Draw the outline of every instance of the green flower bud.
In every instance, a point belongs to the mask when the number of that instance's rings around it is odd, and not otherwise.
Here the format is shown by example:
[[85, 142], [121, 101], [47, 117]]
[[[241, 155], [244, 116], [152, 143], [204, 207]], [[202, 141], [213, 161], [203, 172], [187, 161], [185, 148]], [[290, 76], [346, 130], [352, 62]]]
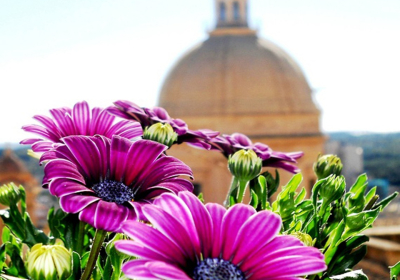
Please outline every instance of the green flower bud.
[[300, 232], [294, 232], [289, 235], [296, 237], [297, 238], [307, 246], [313, 246], [314, 244], [313, 240], [312, 240], [311, 236], [306, 233]]
[[232, 175], [239, 179], [241, 181], [249, 181], [259, 175], [261, 171], [262, 165], [262, 161], [252, 149], [246, 150], [242, 149], [233, 154], [229, 156], [228, 163], [228, 167]]
[[322, 179], [331, 176], [329, 175], [334, 175], [338, 176], [340, 175], [343, 168], [340, 158], [335, 155], [327, 154], [329, 155], [319, 155], [317, 160], [314, 164], [313, 167], [314, 171], [318, 178], [318, 179]]
[[143, 134], [143, 138], [146, 139], [158, 142], [167, 146], [170, 147], [177, 141], [178, 136], [176, 132], [175, 133], [171, 125], [167, 123], [156, 123], [148, 127], [146, 127]]
[[322, 199], [322, 205], [320, 210], [320, 214], [324, 214], [323, 213], [328, 205], [335, 201], [339, 199], [344, 195], [345, 191], [345, 178], [342, 176], [337, 177], [334, 175], [332, 175], [325, 179], [320, 188], [319, 193]]
[[43, 245], [39, 243], [33, 246], [27, 258], [26, 266], [27, 272], [30, 278], [34, 280], [62, 280], [66, 279], [70, 276], [72, 267], [71, 255], [71, 251], [69, 251], [62, 245]]
[[21, 197], [21, 194], [19, 188], [13, 183], [8, 183], [10, 184], [5, 184], [0, 187], [0, 204], [2, 204], [6, 206], [9, 206], [13, 204], [17, 204]]

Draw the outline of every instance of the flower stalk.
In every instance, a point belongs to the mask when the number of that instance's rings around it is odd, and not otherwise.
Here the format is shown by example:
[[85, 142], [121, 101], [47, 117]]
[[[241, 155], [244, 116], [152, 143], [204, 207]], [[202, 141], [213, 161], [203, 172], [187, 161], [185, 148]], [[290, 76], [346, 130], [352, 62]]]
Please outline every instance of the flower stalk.
[[95, 237], [92, 246], [87, 264], [85, 269], [82, 275], [81, 280], [89, 280], [93, 271], [99, 254], [103, 244], [105, 238], [107, 233], [107, 231], [101, 230], [97, 229], [99, 230], [96, 230]]

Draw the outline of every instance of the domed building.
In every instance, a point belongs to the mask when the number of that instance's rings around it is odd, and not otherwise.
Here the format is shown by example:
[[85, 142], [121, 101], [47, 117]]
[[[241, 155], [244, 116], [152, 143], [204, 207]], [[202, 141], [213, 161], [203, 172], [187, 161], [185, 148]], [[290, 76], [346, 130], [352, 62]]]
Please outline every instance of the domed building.
[[[310, 87], [300, 67], [286, 52], [272, 42], [258, 37], [257, 32], [248, 27], [247, 0], [215, 0], [216, 26], [209, 34], [209, 38], [192, 49], [181, 58], [172, 69], [164, 82], [159, 99], [159, 106], [166, 108], [172, 117], [184, 119], [191, 129], [209, 128], [227, 134], [238, 132], [245, 134], [251, 138], [253, 142], [262, 142], [269, 145], [273, 150], [287, 152], [304, 151], [305, 155], [300, 159], [298, 164], [304, 177], [302, 185], [309, 191], [315, 180], [312, 170], [312, 166], [319, 153], [322, 153], [325, 139], [320, 130], [319, 120], [320, 112], [313, 101]], [[230, 183], [230, 175], [227, 169], [227, 161], [221, 154], [193, 149], [184, 145], [172, 148], [171, 153], [189, 164], [194, 172], [196, 186], [203, 192], [206, 201], [222, 202]], [[282, 186], [292, 176], [285, 171], [280, 171]]]

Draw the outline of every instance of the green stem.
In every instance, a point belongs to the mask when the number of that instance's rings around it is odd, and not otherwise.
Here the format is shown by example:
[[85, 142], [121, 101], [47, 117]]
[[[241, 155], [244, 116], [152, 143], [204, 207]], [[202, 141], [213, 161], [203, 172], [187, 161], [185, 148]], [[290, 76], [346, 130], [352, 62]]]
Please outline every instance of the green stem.
[[239, 184], [239, 188], [237, 200], [238, 200], [238, 203], [242, 203], [243, 202], [244, 194], [245, 191], [248, 183], [248, 181], [240, 181]]
[[81, 256], [82, 256], [83, 244], [84, 243], [85, 229], [86, 223], [82, 222], [84, 221], [79, 221], [78, 238], [76, 248], [76, 252]]
[[239, 180], [234, 176], [233, 175], [229, 191], [228, 192], [226, 199], [225, 198], [224, 205], [225, 207], [229, 207], [230, 205], [230, 197], [233, 191], [234, 191], [238, 184]]
[[107, 233], [107, 231], [101, 230], [96, 230], [96, 231], [89, 257], [86, 267], [82, 275], [81, 280], [89, 280], [93, 271], [99, 254], [103, 243]]

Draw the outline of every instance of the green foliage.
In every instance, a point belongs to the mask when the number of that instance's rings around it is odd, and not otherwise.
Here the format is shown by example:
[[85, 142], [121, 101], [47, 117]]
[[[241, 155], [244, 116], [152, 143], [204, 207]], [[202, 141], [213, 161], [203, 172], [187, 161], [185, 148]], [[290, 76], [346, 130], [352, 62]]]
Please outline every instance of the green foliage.
[[396, 280], [398, 275], [400, 274], [400, 261], [398, 262], [393, 266], [391, 266], [389, 267], [390, 271], [390, 280]]
[[[26, 197], [25, 192], [22, 186], [19, 187], [20, 195], [19, 200], [14, 201], [10, 204], [8, 209], [2, 210], [0, 211], [0, 215], [6, 227], [18, 238], [24, 243], [31, 247], [37, 243], [48, 244], [50, 240], [50, 238], [44, 234], [42, 230], [37, 229], [33, 224], [26, 209]], [[18, 208], [18, 202], [21, 205]]]
[[355, 271], [351, 271], [340, 275], [334, 276], [328, 278], [326, 279], [335, 280], [368, 280], [368, 277], [361, 271], [363, 270], [357, 270]]
[[[282, 217], [282, 233], [300, 236], [307, 234], [312, 240], [313, 246], [320, 249], [324, 256], [328, 269], [324, 272], [317, 275], [309, 276], [309, 279], [317, 280], [338, 279], [368, 279], [362, 271], [351, 271], [356, 264], [363, 259], [366, 253], [366, 242], [370, 239], [361, 233], [366, 229], [370, 228], [383, 209], [397, 196], [397, 192], [377, 203], [376, 187], [367, 192], [368, 179], [365, 173], [360, 175], [346, 193], [345, 177], [331, 174], [317, 181], [313, 187], [311, 197], [307, 200], [304, 188], [300, 188], [302, 178], [300, 174], [295, 174], [287, 185], [283, 187], [271, 207], [273, 211]], [[265, 198], [266, 182], [261, 176], [251, 185], [252, 195], [252, 205], [258, 210], [269, 208], [259, 202]]]

